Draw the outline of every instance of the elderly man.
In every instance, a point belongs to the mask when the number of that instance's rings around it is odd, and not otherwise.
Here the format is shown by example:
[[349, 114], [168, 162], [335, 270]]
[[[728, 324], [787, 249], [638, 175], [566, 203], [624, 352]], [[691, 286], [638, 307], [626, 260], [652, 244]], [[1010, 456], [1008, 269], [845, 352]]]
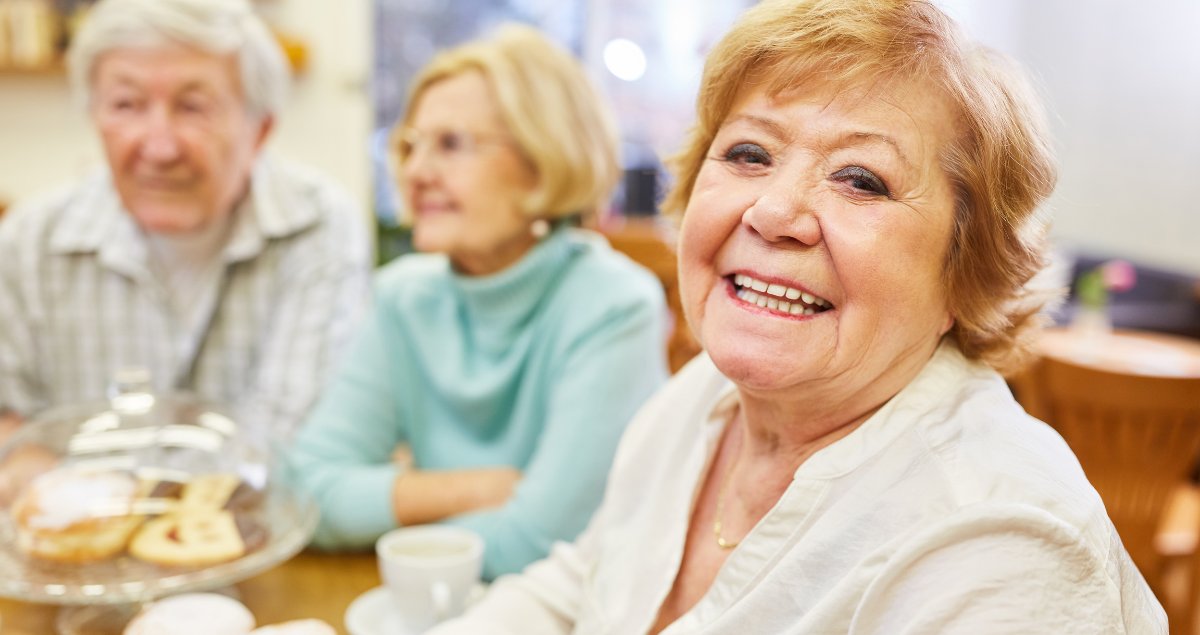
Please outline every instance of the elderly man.
[[308, 411], [364, 304], [369, 288], [370, 249], [359, 208], [343, 190], [312, 170], [263, 157], [261, 151], [285, 96], [289, 73], [278, 45], [244, 0], [101, 0], [74, 42], [69, 59], [72, 80], [103, 142], [109, 169], [54, 193], [8, 211], [0, 227], [0, 438], [6, 437], [23, 419], [48, 407], [103, 398], [116, 370], [144, 368], [157, 391], [189, 390], [232, 407], [247, 427], [275, 438], [286, 438]]

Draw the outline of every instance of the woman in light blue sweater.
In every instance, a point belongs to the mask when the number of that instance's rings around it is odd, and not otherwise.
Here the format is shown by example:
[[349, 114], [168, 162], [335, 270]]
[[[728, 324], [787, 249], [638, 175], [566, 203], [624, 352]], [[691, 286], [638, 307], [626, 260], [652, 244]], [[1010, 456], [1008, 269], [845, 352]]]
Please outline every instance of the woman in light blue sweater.
[[[441, 522], [471, 528], [486, 539], [485, 578], [516, 571], [547, 554], [553, 541], [574, 539], [598, 506], [617, 441], [633, 413], [666, 379], [662, 286], [650, 273], [611, 249], [600, 235], [567, 227], [563, 217], [595, 211], [617, 179], [614, 126], [578, 63], [528, 27], [506, 27], [493, 39], [471, 43], [440, 54], [414, 81], [408, 110], [395, 135], [400, 186], [414, 219], [414, 244], [422, 254], [403, 257], [378, 273], [373, 310], [339, 372], [299, 435], [292, 459], [304, 484], [318, 499], [323, 517], [314, 542], [324, 548], [363, 548], [394, 526]], [[392, 455], [399, 446], [409, 447], [414, 465], [406, 467]]]

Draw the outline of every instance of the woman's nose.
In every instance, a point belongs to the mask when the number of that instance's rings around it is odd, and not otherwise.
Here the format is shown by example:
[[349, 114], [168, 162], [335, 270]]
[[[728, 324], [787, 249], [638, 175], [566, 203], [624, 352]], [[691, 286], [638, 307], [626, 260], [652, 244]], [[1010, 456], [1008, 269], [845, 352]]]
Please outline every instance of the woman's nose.
[[401, 165], [401, 177], [410, 184], [426, 183], [431, 181], [437, 176], [437, 170], [430, 152], [425, 147], [416, 147]]
[[768, 242], [777, 243], [795, 242], [807, 246], [814, 246], [822, 240], [822, 233], [817, 204], [817, 196], [812, 185], [797, 175], [781, 172], [773, 176], [753, 204], [742, 215], [742, 225], [759, 235]]

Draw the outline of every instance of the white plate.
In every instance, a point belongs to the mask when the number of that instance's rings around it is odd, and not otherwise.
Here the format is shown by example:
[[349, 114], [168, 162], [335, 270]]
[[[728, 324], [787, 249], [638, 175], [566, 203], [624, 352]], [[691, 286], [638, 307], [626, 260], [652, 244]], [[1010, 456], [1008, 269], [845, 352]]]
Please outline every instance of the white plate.
[[354, 600], [347, 609], [344, 618], [345, 627], [351, 635], [417, 635], [417, 633], [407, 631], [393, 607], [391, 595], [386, 586], [380, 586], [366, 592]]
[[[351, 635], [421, 635], [417, 632], [408, 630], [403, 624], [393, 607], [391, 595], [386, 586], [380, 586], [363, 593], [351, 603], [344, 616], [345, 627]], [[469, 607], [483, 597], [489, 586], [481, 582], [473, 588], [466, 601], [466, 606]]]

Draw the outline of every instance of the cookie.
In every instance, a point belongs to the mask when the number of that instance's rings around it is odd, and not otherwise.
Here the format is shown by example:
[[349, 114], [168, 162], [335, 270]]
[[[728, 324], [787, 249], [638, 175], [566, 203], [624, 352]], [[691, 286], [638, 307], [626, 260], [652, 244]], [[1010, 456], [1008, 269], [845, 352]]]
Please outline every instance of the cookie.
[[135, 536], [129, 546], [129, 553], [138, 559], [166, 566], [205, 566], [234, 560], [246, 554], [246, 548], [232, 513], [221, 510], [183, 508], [176, 512], [165, 514], [147, 522]]

